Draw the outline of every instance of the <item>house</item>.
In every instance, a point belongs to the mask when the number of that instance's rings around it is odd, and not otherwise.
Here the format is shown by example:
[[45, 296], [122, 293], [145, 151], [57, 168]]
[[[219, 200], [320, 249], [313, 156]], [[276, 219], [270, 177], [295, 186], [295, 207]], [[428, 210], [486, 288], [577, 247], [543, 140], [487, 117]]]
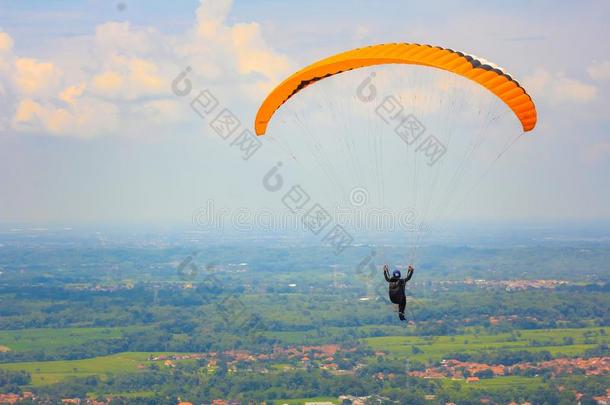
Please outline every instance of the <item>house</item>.
[[18, 402], [21, 398], [20, 396], [16, 394], [9, 393], [7, 394], [0, 394], [0, 403], [5, 404], [14, 404]]
[[495, 376], [503, 376], [505, 373], [505, 367], [503, 366], [497, 365], [489, 367]]
[[320, 367], [320, 369], [329, 370], [336, 370], [339, 368], [337, 364], [333, 363], [329, 363], [331, 364], [322, 364]]
[[596, 396], [592, 399], [596, 401], [598, 405], [610, 405], [610, 396]]

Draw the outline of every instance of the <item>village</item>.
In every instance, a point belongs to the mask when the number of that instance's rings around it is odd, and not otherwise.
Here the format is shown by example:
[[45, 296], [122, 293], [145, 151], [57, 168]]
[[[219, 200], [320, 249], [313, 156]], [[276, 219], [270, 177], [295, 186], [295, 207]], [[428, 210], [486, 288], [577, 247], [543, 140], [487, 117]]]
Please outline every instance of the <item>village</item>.
[[[578, 358], [560, 358], [536, 363], [528, 362], [518, 363], [510, 366], [500, 365], [491, 365], [483, 363], [469, 362], [464, 362], [452, 359], [446, 360], [442, 360], [440, 366], [428, 368], [423, 371], [411, 371], [408, 375], [421, 378], [450, 378], [456, 380], [460, 380], [464, 379], [469, 383], [479, 382], [481, 378], [488, 378], [511, 375], [525, 375], [529, 374], [538, 375], [548, 371], [553, 376], [565, 374], [572, 374], [580, 372], [587, 376], [606, 375], [610, 373], [610, 357], [593, 357], [588, 359]], [[382, 375], [375, 377], [380, 378], [386, 378]]]
[[[148, 361], [153, 362], [162, 362], [165, 367], [176, 367], [178, 361], [191, 360], [206, 360], [208, 372], [214, 372], [221, 358], [226, 365], [228, 373], [233, 373], [239, 371], [254, 371], [267, 374], [269, 370], [264, 367], [264, 363], [282, 363], [282, 370], [292, 370], [298, 368], [305, 369], [316, 367], [337, 374], [350, 374], [364, 365], [355, 363], [352, 369], [341, 369], [336, 361], [338, 357], [344, 362], [343, 353], [353, 352], [357, 349], [344, 349], [340, 345], [328, 344], [317, 346], [306, 346], [282, 348], [278, 346], [274, 348], [272, 353], [266, 354], [253, 354], [246, 350], [230, 350], [219, 353], [215, 352], [203, 353], [177, 354], [149, 356]], [[138, 367], [142, 369], [147, 367], [142, 363]], [[246, 368], [240, 368], [241, 364]]]
[[462, 283], [469, 285], [474, 285], [480, 287], [499, 287], [508, 291], [512, 291], [532, 289], [552, 289], [570, 284], [566, 280], [538, 279], [529, 280], [525, 279], [509, 280], [497, 280], [475, 279], [467, 279]]

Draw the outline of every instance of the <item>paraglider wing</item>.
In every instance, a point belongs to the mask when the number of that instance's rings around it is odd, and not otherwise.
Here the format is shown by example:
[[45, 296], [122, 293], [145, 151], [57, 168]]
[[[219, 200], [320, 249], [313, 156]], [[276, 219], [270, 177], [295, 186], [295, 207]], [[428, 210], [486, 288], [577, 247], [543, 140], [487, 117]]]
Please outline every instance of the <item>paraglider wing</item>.
[[477, 57], [448, 49], [426, 45], [402, 43], [376, 45], [352, 50], [329, 57], [312, 64], [297, 72], [285, 80], [270, 93], [260, 107], [255, 120], [255, 130], [257, 135], [263, 135], [272, 116], [282, 104], [305, 87], [323, 78], [354, 69], [381, 64], [410, 64], [428, 66], [452, 72], [474, 81], [488, 89], [503, 101], [514, 113], [520, 121], [525, 132], [532, 130], [536, 126], [537, 115], [535, 106], [531, 98], [519, 83], [497, 66]]

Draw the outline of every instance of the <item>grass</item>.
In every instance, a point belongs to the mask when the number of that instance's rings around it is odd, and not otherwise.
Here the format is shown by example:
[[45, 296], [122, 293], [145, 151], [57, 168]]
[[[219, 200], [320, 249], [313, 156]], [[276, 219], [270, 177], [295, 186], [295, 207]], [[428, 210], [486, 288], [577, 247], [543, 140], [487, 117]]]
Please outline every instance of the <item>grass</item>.
[[30, 372], [32, 376], [32, 385], [36, 386], [57, 383], [67, 378], [76, 377], [82, 377], [94, 375], [104, 375], [110, 373], [114, 373], [118, 374], [139, 372], [138, 365], [144, 363], [151, 353], [145, 352], [126, 352], [124, 353], [81, 360], [63, 361], [33, 362], [12, 363], [0, 364], [0, 368], [10, 370], [24, 370]]
[[126, 328], [59, 328], [31, 329], [0, 331], [0, 346], [6, 346], [12, 351], [16, 352], [35, 351], [43, 350], [49, 354], [54, 354], [55, 350], [61, 347], [66, 347], [84, 344], [90, 341], [121, 338], [126, 330], [136, 328]]
[[473, 383], [468, 383], [464, 380], [454, 380], [446, 378], [440, 380], [446, 389], [454, 385], [459, 384], [461, 390], [465, 390], [469, 389], [472, 390], [481, 389], [490, 390], [499, 389], [497, 390], [515, 387], [533, 387], [539, 384], [542, 379], [541, 377], [508, 376], [504, 376], [500, 377], [496, 377], [489, 379], [481, 379], [480, 381]]
[[[367, 338], [363, 340], [375, 350], [380, 350], [396, 355], [408, 355], [410, 359], [421, 361], [434, 360], [440, 360], [449, 354], [455, 352], [470, 353], [502, 349], [513, 350], [525, 350], [533, 352], [547, 350], [554, 356], [575, 356], [583, 354], [585, 350], [595, 347], [598, 343], [610, 343], [610, 328], [598, 328], [561, 329], [539, 330], [519, 330], [512, 333], [505, 333], [493, 335], [485, 334], [473, 334], [449, 336], [424, 337], [416, 336], [395, 336]], [[595, 343], [585, 343], [584, 333], [591, 333], [590, 339]], [[567, 338], [573, 339], [573, 344], [567, 345], [563, 340]], [[422, 351], [418, 353], [413, 353], [415, 347]], [[605, 335], [600, 334], [600, 330], [605, 330]], [[535, 346], [532, 342], [538, 342]]]

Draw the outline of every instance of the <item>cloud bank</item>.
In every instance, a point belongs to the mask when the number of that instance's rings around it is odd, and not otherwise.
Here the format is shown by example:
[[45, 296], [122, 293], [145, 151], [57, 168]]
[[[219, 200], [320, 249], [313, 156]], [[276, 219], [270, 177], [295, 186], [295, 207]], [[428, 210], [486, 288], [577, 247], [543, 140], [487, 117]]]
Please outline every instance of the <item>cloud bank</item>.
[[45, 60], [19, 53], [9, 32], [0, 32], [0, 132], [58, 136], [91, 137], [106, 135], [132, 135], [137, 136], [154, 132], [160, 123], [168, 126], [192, 118], [170, 91], [171, 80], [186, 66], [192, 66], [194, 74], [199, 76], [202, 82], [211, 83], [231, 94], [238, 94], [257, 100], [275, 83], [291, 70], [290, 59], [273, 50], [263, 37], [260, 25], [254, 22], [229, 24], [226, 19], [232, 5], [230, 0], [200, 2], [193, 25], [179, 35], [167, 35], [153, 28], [134, 26], [127, 22], [107, 22], [96, 27], [94, 35], [70, 42], [52, 58]]

